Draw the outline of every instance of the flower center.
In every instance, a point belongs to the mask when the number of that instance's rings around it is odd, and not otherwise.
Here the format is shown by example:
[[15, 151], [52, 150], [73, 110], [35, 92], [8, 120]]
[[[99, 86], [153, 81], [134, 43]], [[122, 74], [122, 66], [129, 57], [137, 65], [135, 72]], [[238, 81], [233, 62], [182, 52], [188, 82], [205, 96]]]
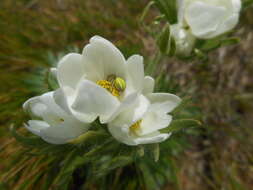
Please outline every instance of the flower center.
[[140, 125], [141, 125], [142, 120], [143, 119], [139, 120], [132, 125], [131, 125], [129, 129], [130, 129], [130, 133], [133, 134], [135, 134], [136, 135], [138, 130], [140, 129]]
[[105, 80], [98, 80], [96, 83], [100, 86], [104, 88], [108, 91], [114, 96], [118, 97], [120, 96], [120, 92], [115, 88], [112, 82]]
[[104, 88], [112, 94], [113, 96], [118, 97], [119, 97], [121, 93], [125, 90], [126, 86], [126, 84], [125, 80], [119, 77], [117, 77], [114, 75], [109, 75], [107, 78], [107, 80], [99, 80], [95, 83], [97, 84], [103, 88]]

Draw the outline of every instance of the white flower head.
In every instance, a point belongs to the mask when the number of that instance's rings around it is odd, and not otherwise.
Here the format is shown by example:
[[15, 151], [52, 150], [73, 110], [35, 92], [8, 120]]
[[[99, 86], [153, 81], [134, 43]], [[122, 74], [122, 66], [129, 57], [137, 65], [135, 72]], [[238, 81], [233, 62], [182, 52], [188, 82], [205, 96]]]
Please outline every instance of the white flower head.
[[170, 31], [171, 29], [171, 34], [174, 38], [176, 43], [176, 53], [180, 55], [184, 55], [187, 56], [191, 53], [195, 43], [196, 39], [193, 35], [189, 30], [188, 28], [183, 28], [181, 24], [173, 24], [175, 25], [171, 25]]
[[122, 111], [132, 104], [141, 92], [147, 88], [144, 84], [146, 80], [152, 83], [152, 78], [144, 76], [143, 56], [135, 55], [126, 60], [120, 51], [109, 41], [99, 36], [95, 36], [90, 39], [90, 43], [84, 47], [82, 54], [72, 53], [63, 57], [58, 64], [56, 72], [57, 78], [63, 93], [60, 93], [63, 97], [56, 98], [56, 102], [62, 105], [63, 109], [70, 111], [73, 115], [81, 121], [91, 123], [98, 117], [99, 117], [101, 123], [105, 123], [113, 119]]
[[[89, 129], [89, 125], [81, 122], [65, 111], [59, 106], [55, 103], [54, 94], [53, 92], [49, 92], [40, 96], [34, 97], [26, 101], [23, 105], [24, 110], [31, 114], [34, 118], [33, 120], [29, 120], [25, 127], [34, 134], [39, 136], [46, 141], [53, 144], [63, 144], [77, 137]], [[61, 91], [57, 91], [58, 94]]]
[[153, 143], [158, 143], [164, 141], [169, 138], [170, 134], [158, 132], [162, 129], [168, 127], [173, 117], [167, 113], [171, 112], [180, 102], [180, 98], [172, 94], [164, 93], [150, 93], [146, 95], [146, 97], [142, 95], [138, 97], [134, 105], [129, 108], [121, 113], [115, 120], [108, 124], [108, 128], [113, 137], [114, 137], [119, 141], [125, 144], [130, 145], [148, 144]]
[[241, 0], [178, 0], [178, 21], [181, 25], [188, 26], [195, 37], [205, 39], [213, 38], [217, 36], [227, 32], [233, 29], [236, 25], [238, 23], [241, 6]]

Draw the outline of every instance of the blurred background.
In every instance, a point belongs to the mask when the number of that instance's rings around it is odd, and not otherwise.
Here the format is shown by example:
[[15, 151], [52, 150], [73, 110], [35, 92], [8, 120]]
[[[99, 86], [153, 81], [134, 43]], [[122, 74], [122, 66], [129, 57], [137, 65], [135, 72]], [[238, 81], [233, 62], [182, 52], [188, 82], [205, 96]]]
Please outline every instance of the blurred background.
[[[92, 35], [100, 35], [111, 41], [128, 57], [132, 54], [142, 54], [145, 58], [145, 63], [152, 61], [155, 57], [157, 50], [155, 39], [145, 29], [140, 23], [140, 18], [149, 0], [19, 0], [0, 0], [0, 160], [0, 189], [34, 189], [34, 186], [25, 186], [24, 182], [28, 179], [33, 180], [33, 171], [46, 170], [47, 164], [27, 169], [34, 161], [34, 157], [15, 164], [22, 158], [23, 148], [10, 134], [9, 129], [11, 124], [21, 126], [29, 118], [22, 112], [22, 103], [29, 98], [47, 91], [49, 87], [45, 85], [43, 76], [47, 73], [48, 68], [56, 64], [59, 57], [68, 52], [80, 51]], [[209, 55], [209, 62], [195, 61], [187, 62], [178, 60], [174, 58], [162, 58], [159, 69], [173, 82], [173, 92], [192, 98], [195, 109], [189, 111], [204, 124], [204, 129], [197, 133], [185, 135], [186, 141], [174, 145], [175, 150], [168, 159], [168, 163], [171, 173], [166, 182], [160, 185], [159, 189], [170, 190], [248, 190], [253, 189], [253, 8], [249, 7], [242, 12], [240, 23], [237, 27], [235, 35], [241, 38], [241, 43], [216, 50]], [[152, 8], [145, 19], [147, 23], [158, 13], [158, 9]], [[37, 184], [44, 183], [45, 178], [39, 176]], [[141, 189], [148, 189], [150, 178], [146, 176], [148, 182]], [[94, 183], [86, 189], [98, 189]], [[127, 189], [140, 189], [130, 185]], [[160, 72], [155, 72], [154, 76], [158, 77]], [[132, 178], [130, 184], [139, 178]], [[114, 189], [121, 189], [114, 185]]]

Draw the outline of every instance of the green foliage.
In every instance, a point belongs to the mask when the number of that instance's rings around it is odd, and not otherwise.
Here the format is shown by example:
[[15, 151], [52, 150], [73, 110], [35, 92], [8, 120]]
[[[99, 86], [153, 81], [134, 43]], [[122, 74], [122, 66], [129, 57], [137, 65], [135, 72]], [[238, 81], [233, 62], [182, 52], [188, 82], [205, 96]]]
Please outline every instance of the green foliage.
[[244, 9], [248, 8], [253, 4], [253, 0], [244, 0], [242, 3], [242, 8]]
[[176, 120], [173, 120], [169, 127], [162, 130], [161, 131], [165, 133], [176, 132], [183, 129], [189, 129], [193, 127], [200, 127], [201, 125], [200, 121], [191, 119], [180, 119]]
[[163, 28], [163, 30], [159, 35], [157, 41], [157, 43], [161, 53], [166, 54], [164, 55], [174, 56], [176, 52], [176, 44], [175, 39], [171, 36], [170, 27], [171, 26], [167, 25]]
[[[171, 43], [166, 40], [161, 41], [163, 52], [150, 53], [149, 45], [153, 43], [137, 26], [136, 21], [145, 3], [126, 0], [120, 1], [66, 1], [68, 6], [64, 10], [54, 3], [59, 1], [39, 1], [25, 0], [21, 1], [5, 0], [0, 4], [3, 8], [1, 12], [0, 29], [2, 40], [0, 47], [0, 59], [1, 65], [0, 76], [1, 86], [0, 127], [1, 143], [0, 156], [3, 160], [0, 169], [0, 189], [40, 189], [44, 190], [53, 189], [97, 189], [124, 190], [139, 189], [144, 190], [167, 189], [230, 189], [235, 190], [251, 188], [247, 184], [251, 181], [252, 155], [252, 143], [251, 116], [252, 112], [251, 93], [245, 92], [252, 90], [250, 52], [250, 33], [247, 29], [251, 24], [245, 24], [244, 31], [245, 38], [241, 48], [233, 49], [229, 57], [222, 61], [228, 64], [217, 64], [217, 54], [212, 54], [208, 60], [206, 54], [222, 46], [237, 43], [237, 39], [221, 37], [212, 41], [204, 40], [197, 41], [197, 46], [188, 60], [206, 60], [205, 67], [200, 61], [193, 64], [179, 63], [167, 57], [175, 55], [174, 51], [169, 55]], [[148, 44], [144, 52], [151, 57], [145, 59], [146, 74], [154, 76], [156, 80], [156, 91], [175, 93], [183, 98], [183, 102], [172, 113], [174, 120], [166, 132], [173, 132], [169, 140], [159, 144], [130, 147], [119, 143], [110, 137], [104, 126], [94, 122], [95, 129], [65, 145], [51, 145], [25, 131], [22, 123], [29, 119], [23, 112], [21, 107], [23, 102], [30, 97], [57, 88], [54, 78], [49, 71], [49, 67], [54, 66], [63, 55], [69, 52], [78, 52], [88, 38], [95, 34], [99, 34], [114, 40], [123, 52], [128, 56], [134, 53], [139, 53], [143, 48], [141, 40]], [[163, 22], [171, 12], [163, 9], [174, 4], [166, 5], [169, 1], [158, 1], [164, 8], [158, 10], [165, 11], [152, 20], [156, 27], [149, 27], [152, 37], [156, 38], [164, 26]], [[157, 13], [151, 7], [155, 4], [151, 2], [147, 8], [142, 19], [151, 20], [147, 14], [149, 10], [152, 16]], [[251, 1], [244, 0], [244, 7], [249, 7]], [[240, 57], [238, 64], [233, 65], [235, 61]], [[7, 129], [14, 124], [9, 133]]]
[[161, 14], [165, 15], [166, 20], [170, 23], [168, 24], [173, 24], [177, 23], [177, 1], [175, 0], [154, 0], [155, 4], [161, 13]]

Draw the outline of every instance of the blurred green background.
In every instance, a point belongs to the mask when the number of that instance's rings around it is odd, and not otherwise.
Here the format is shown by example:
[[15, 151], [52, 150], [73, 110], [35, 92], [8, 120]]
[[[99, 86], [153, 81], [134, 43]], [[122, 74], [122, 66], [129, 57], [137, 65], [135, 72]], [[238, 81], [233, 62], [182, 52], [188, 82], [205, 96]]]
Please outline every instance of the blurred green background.
[[[22, 166], [34, 161], [33, 158], [16, 166], [16, 160], [20, 158], [21, 147], [9, 133], [9, 128], [12, 123], [20, 127], [29, 118], [22, 112], [22, 104], [26, 99], [49, 90], [45, 84], [43, 76], [52, 64], [56, 64], [57, 56], [65, 52], [76, 51], [80, 50], [93, 35], [100, 35], [110, 40], [123, 52], [126, 57], [137, 53], [144, 56], [146, 63], [153, 59], [157, 50], [155, 39], [140, 25], [140, 18], [148, 0], [35, 0], [1, 0], [0, 5], [0, 146], [0, 179], [3, 184], [16, 175], [20, 176], [10, 183], [9, 189], [17, 189], [27, 179], [33, 177]], [[208, 62], [195, 61], [189, 62], [178, 61], [174, 58], [163, 58], [160, 64], [161, 71], [173, 82], [175, 91], [192, 98], [195, 106], [200, 110], [201, 114], [196, 116], [204, 123], [204, 129], [197, 135], [187, 135], [187, 146], [179, 154], [175, 154], [170, 160], [175, 175], [164, 184], [160, 189], [169, 190], [248, 190], [253, 189], [253, 58], [253, 7], [243, 11], [240, 23], [237, 28], [235, 35], [241, 38], [241, 42], [236, 45], [220, 49], [210, 54]], [[149, 22], [158, 11], [153, 7], [145, 20]], [[46, 165], [42, 166], [35, 169], [43, 170]], [[95, 185], [89, 189], [97, 189]], [[154, 76], [160, 76], [157, 72]], [[46, 179], [42, 178], [41, 183]], [[23, 169], [23, 173], [18, 175]], [[31, 187], [27, 189], [35, 189]]]

